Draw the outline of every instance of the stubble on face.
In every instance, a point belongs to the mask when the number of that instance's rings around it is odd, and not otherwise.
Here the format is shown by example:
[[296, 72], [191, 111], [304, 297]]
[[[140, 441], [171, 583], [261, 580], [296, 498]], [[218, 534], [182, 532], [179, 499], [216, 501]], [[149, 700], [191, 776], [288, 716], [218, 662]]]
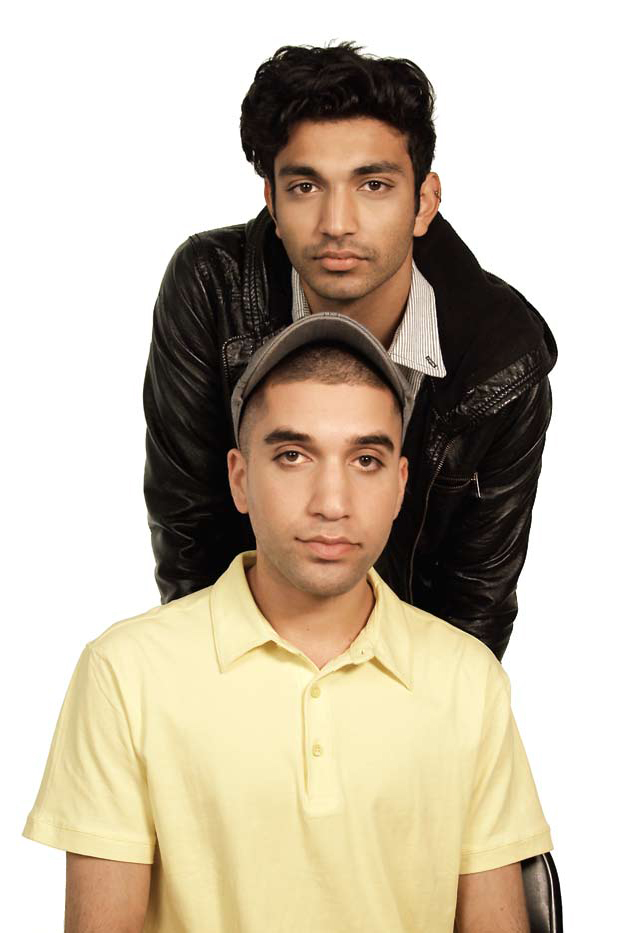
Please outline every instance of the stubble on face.
[[316, 599], [328, 599], [346, 594], [366, 578], [368, 572], [375, 560], [375, 556], [367, 551], [361, 543], [354, 544], [352, 553], [343, 561], [327, 560], [308, 553], [305, 545], [296, 538], [285, 547], [279, 545], [278, 540], [271, 541], [266, 538], [265, 530], [259, 526], [259, 533], [255, 532], [257, 540], [257, 564], [260, 574], [274, 579], [277, 583], [285, 587], [289, 584], [297, 592]]
[[[412, 258], [412, 238], [413, 224], [411, 223], [397, 238], [386, 243], [380, 251], [360, 243], [337, 242], [320, 244], [315, 247], [306, 247], [302, 253], [290, 258], [309, 299], [310, 292], [324, 301], [345, 304], [353, 303], [372, 295], [393, 279], [398, 272], [404, 269], [408, 283], [411, 276], [406, 262]], [[360, 256], [360, 265], [355, 274], [319, 269], [319, 257], [331, 249], [339, 251], [352, 250]]]

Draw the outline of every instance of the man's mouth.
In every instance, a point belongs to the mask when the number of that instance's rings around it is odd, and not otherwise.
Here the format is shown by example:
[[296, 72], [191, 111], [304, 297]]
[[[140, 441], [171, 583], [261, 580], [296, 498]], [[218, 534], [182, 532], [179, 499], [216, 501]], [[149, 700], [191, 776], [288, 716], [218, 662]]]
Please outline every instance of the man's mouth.
[[325, 250], [317, 255], [316, 258], [324, 268], [330, 271], [344, 271], [353, 268], [365, 259], [360, 255], [348, 250], [339, 251], [329, 250]]
[[303, 544], [313, 553], [322, 558], [332, 560], [342, 556], [346, 554], [358, 545], [345, 537], [336, 537], [316, 536], [309, 539], [297, 539]]

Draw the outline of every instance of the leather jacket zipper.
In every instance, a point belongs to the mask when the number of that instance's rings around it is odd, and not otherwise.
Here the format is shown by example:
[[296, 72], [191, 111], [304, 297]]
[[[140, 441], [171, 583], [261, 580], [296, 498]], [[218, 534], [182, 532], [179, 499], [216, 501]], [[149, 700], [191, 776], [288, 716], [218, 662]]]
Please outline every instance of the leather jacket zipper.
[[[413, 600], [412, 595], [412, 581], [414, 561], [415, 555], [421, 534], [424, 526], [427, 513], [430, 492], [444, 463], [450, 448], [457, 438], [453, 438], [445, 447], [427, 489], [424, 504], [424, 508], [421, 522], [416, 536], [411, 555], [409, 567], [407, 592], [408, 601], [412, 604]], [[482, 499], [480, 488], [478, 473], [477, 471], [470, 478], [462, 478], [470, 482], [475, 482], [477, 498]]]
[[455, 439], [453, 439], [446, 445], [429, 484], [426, 493], [424, 504], [424, 508], [420, 525], [414, 543], [410, 559], [408, 578], [408, 584], [407, 601], [412, 604], [413, 600], [412, 595], [412, 582], [414, 559], [420, 537], [424, 526], [427, 513], [430, 491], [442, 467], [448, 452]]

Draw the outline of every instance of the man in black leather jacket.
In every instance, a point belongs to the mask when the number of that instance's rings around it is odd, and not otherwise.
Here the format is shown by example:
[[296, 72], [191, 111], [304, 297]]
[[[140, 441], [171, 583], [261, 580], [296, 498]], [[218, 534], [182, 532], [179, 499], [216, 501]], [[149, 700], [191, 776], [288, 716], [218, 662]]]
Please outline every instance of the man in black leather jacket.
[[255, 349], [293, 320], [313, 310], [349, 313], [376, 334], [416, 388], [416, 402], [403, 453], [409, 459], [409, 480], [403, 506], [376, 569], [400, 597], [481, 638], [501, 659], [517, 613], [516, 582], [524, 562], [551, 401], [547, 375], [556, 361], [556, 344], [544, 320], [520, 293], [483, 269], [440, 212], [440, 179], [430, 168], [434, 151], [433, 90], [425, 75], [410, 61], [366, 58], [348, 44], [323, 49], [285, 47], [260, 67], [242, 108], [242, 141], [247, 157], [265, 179], [266, 209], [249, 223], [193, 235], [174, 253], [158, 296], [144, 395], [147, 430], [146, 498], [162, 601], [185, 595], [216, 580], [237, 553], [254, 546], [250, 527], [234, 509], [227, 480], [226, 453], [234, 444], [230, 415], [230, 393]]

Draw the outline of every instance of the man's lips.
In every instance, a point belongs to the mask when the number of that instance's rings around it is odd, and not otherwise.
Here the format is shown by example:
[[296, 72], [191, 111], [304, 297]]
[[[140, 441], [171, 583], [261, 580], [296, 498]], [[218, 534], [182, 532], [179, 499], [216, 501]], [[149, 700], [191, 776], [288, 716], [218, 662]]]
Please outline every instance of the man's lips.
[[298, 539], [302, 543], [317, 556], [327, 559], [335, 559], [342, 556], [358, 545], [344, 537], [333, 537], [317, 536], [309, 539]]
[[322, 266], [331, 271], [345, 271], [354, 267], [364, 260], [364, 257], [349, 250], [338, 251], [326, 250], [317, 255], [316, 258]]

